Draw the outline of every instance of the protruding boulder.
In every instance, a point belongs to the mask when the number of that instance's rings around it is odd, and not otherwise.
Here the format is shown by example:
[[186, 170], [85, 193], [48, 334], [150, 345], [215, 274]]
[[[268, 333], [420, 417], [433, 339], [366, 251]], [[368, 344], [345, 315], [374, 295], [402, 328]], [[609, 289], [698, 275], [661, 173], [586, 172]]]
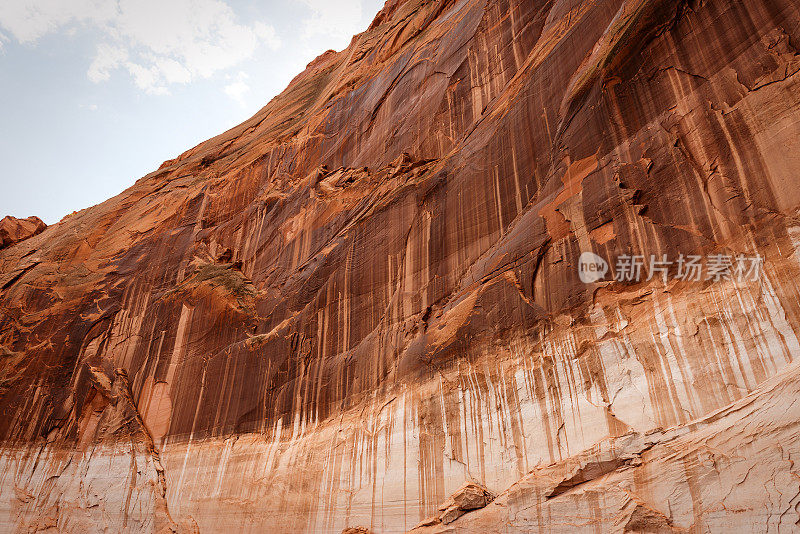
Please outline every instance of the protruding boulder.
[[468, 482], [454, 492], [446, 502], [439, 506], [439, 514], [420, 523], [416, 528], [434, 525], [438, 523], [445, 524], [450, 524], [467, 512], [483, 508], [494, 500], [494, 495], [487, 489], [479, 484]]
[[11, 216], [7, 216], [0, 221], [0, 249], [6, 248], [36, 235], [44, 231], [47, 226], [42, 220], [37, 217], [33, 216], [23, 219], [19, 219]]
[[485, 488], [477, 484], [471, 483], [467, 483], [452, 495], [453, 502], [463, 511], [469, 511], [485, 507], [493, 498], [492, 494]]

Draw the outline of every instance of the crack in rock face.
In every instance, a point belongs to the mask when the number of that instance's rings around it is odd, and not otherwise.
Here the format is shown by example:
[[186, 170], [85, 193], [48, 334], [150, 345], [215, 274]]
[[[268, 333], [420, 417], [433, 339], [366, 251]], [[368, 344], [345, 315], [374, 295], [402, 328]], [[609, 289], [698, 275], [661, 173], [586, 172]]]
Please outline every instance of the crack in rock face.
[[[0, 220], [0, 532], [295, 532], [349, 534], [404, 532], [795, 532], [800, 524], [800, 186], [800, 8], [795, 0], [391, 0], [345, 50], [321, 55], [250, 120], [171, 159], [118, 196], [47, 227], [36, 218]], [[750, 259], [758, 270], [736, 270]]]

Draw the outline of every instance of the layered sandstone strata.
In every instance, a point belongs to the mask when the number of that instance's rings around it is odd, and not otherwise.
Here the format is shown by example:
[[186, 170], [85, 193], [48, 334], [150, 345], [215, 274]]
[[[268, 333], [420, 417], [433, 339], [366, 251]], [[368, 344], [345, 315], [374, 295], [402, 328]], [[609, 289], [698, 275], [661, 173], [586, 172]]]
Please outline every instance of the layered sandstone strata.
[[[0, 253], [0, 528], [10, 531], [49, 528], [65, 531], [336, 532], [356, 526], [378, 533], [420, 529], [468, 532], [685, 531], [792, 532], [800, 519], [800, 452], [797, 357], [800, 353], [800, 187], [800, 6], [792, 0], [393, 0], [344, 52], [324, 54], [253, 118], [170, 161], [115, 198], [75, 215]], [[624, 255], [761, 257], [765, 266], [755, 279], [677, 280], [674, 268], [663, 278], [581, 283], [578, 258], [589, 251], [611, 262]], [[496, 499], [444, 523], [448, 498], [466, 483], [481, 485]]]

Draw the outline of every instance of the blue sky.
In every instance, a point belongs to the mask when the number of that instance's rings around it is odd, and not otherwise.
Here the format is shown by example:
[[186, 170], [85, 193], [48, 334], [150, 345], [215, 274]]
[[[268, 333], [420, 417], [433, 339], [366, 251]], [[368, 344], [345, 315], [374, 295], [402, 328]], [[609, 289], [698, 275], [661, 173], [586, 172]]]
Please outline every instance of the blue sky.
[[385, 0], [0, 0], [0, 216], [38, 216], [50, 225], [71, 212], [94, 205], [124, 190], [139, 178], [189, 148], [245, 120], [278, 94], [314, 57], [328, 49], [345, 49], [353, 34], [365, 30]]

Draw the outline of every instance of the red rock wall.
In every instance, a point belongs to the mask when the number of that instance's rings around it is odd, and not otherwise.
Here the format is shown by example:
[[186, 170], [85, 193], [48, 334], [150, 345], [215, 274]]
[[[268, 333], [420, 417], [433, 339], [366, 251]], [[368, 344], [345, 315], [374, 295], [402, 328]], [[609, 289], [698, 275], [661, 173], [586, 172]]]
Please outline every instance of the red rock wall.
[[[467, 479], [500, 494], [538, 468], [579, 460], [609, 439], [642, 440], [647, 433], [693, 431], [716, 412], [746, 401], [769, 403], [760, 385], [793, 375], [798, 343], [797, 173], [800, 169], [799, 6], [790, 0], [405, 1], [389, 3], [368, 32], [355, 37], [347, 51], [324, 54], [251, 120], [171, 160], [121, 194], [0, 253], [0, 439], [0, 523], [19, 529], [49, 521], [66, 531], [111, 525], [112, 530], [156, 530], [165, 525], [192, 530], [340, 532], [345, 526], [367, 525], [377, 532], [406, 531], [431, 514]], [[737, 441], [766, 440], [746, 460], [796, 473], [774, 482], [783, 499], [765, 499], [762, 474], [744, 485], [744, 496], [730, 507], [713, 479], [741, 472], [742, 465], [706, 457], [689, 453], [681, 466], [653, 456], [654, 470], [674, 478], [674, 496], [655, 497], [660, 478], [634, 476], [616, 502], [592, 504], [593, 520], [575, 523], [569, 511], [589, 506], [567, 490], [548, 497], [529, 485], [521, 508], [550, 506], [548, 513], [519, 523], [502, 516], [494, 529], [510, 531], [626, 528], [654, 509], [663, 528], [761, 531], [766, 524], [791, 529], [797, 519], [797, 417], [764, 438], [740, 418], [725, 451], [730, 457]], [[765, 272], [757, 282], [607, 282], [585, 285], [578, 279], [578, 257], [589, 250], [609, 259], [625, 254], [761, 254]], [[586, 460], [593, 467], [574, 491], [591, 493], [582, 482], [616, 480], [632, 459]], [[121, 404], [139, 426], [123, 431], [113, 422]]]
[[0, 249], [5, 248], [43, 232], [47, 225], [37, 217], [29, 217], [25, 219], [20, 219], [10, 216], [5, 216], [0, 222]]

